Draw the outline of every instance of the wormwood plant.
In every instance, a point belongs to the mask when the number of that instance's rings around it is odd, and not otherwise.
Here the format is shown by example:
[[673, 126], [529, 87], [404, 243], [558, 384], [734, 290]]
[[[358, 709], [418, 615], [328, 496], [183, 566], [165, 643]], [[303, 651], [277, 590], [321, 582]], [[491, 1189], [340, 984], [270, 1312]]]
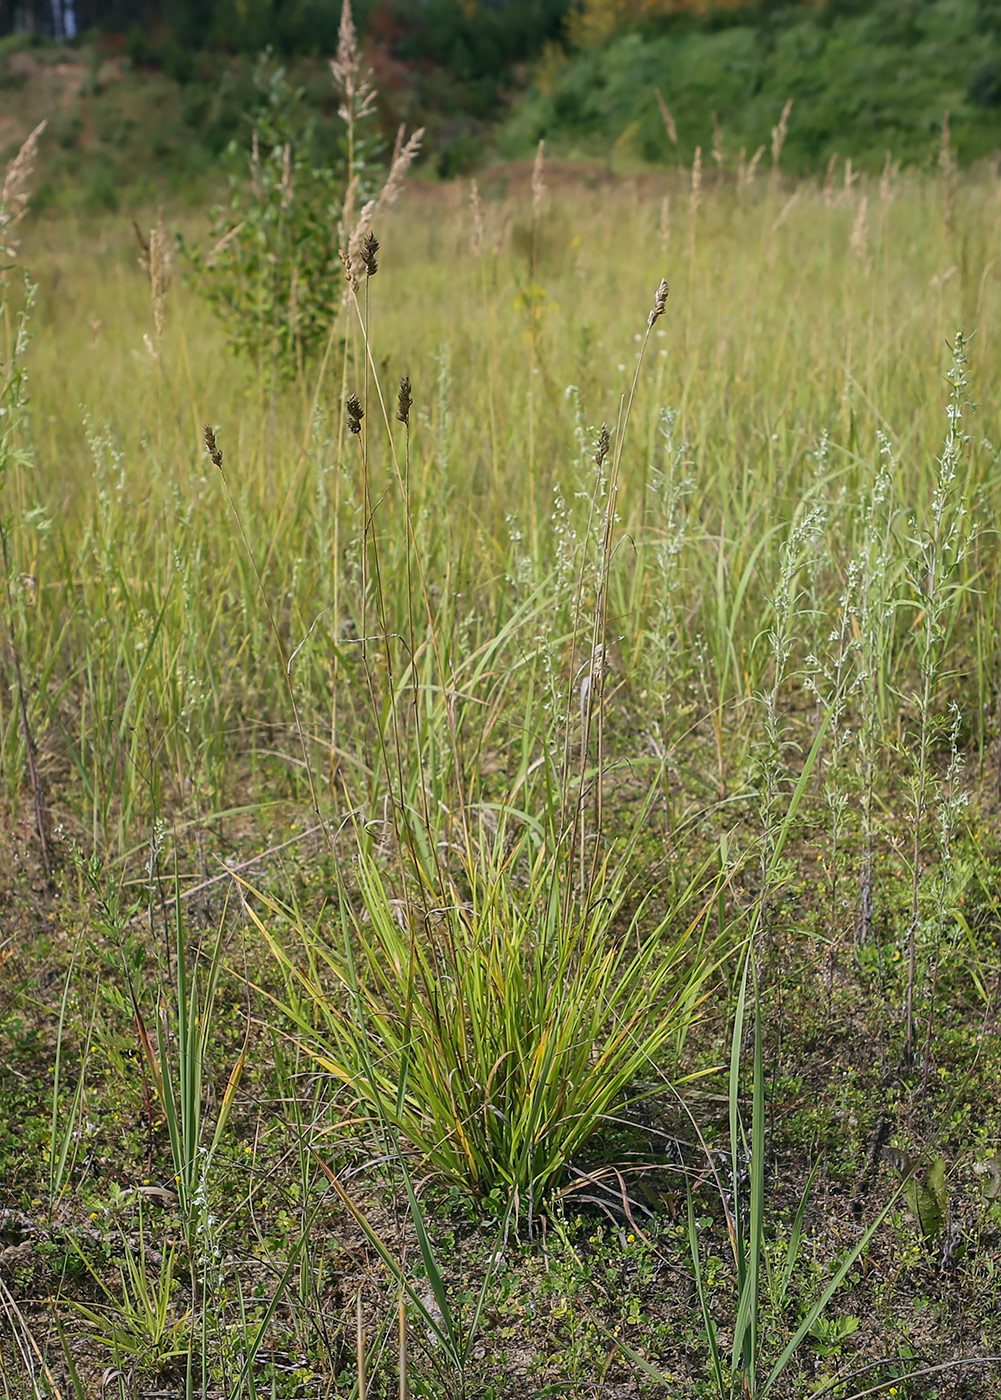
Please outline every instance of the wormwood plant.
[[[943, 871], [947, 871], [962, 798], [958, 794], [961, 760], [958, 750], [959, 709], [942, 713], [935, 703], [947, 671], [947, 649], [958, 603], [969, 586], [962, 567], [971, 547], [971, 530], [962, 474], [970, 440], [962, 421], [968, 408], [968, 361], [965, 336], [959, 330], [952, 345], [952, 362], [946, 377], [950, 387], [946, 410], [947, 428], [926, 518], [911, 521], [913, 554], [907, 572], [914, 602], [919, 684], [911, 698], [916, 714], [915, 732], [910, 736], [911, 878], [911, 915], [906, 937], [907, 972], [905, 1053], [910, 1060], [916, 1051], [916, 994], [918, 975], [919, 932], [925, 912], [920, 871], [930, 812], [938, 806], [938, 842]], [[932, 964], [937, 972], [939, 934], [946, 915], [948, 880], [939, 874], [929, 920], [933, 933]], [[952, 759], [943, 784], [934, 770], [931, 757], [935, 743], [948, 735]], [[934, 997], [929, 998], [927, 1028], [930, 1040], [934, 1011]]]

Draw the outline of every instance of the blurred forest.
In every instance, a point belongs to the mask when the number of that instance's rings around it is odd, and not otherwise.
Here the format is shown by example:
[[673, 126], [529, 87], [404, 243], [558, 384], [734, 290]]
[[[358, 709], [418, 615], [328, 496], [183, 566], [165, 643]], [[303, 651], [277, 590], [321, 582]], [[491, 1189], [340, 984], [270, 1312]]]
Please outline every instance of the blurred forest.
[[[399, 123], [425, 127], [424, 168], [442, 177], [469, 171], [494, 159], [525, 160], [544, 136], [550, 154], [629, 167], [690, 163], [698, 146], [725, 167], [765, 146], [787, 100], [794, 104], [782, 161], [791, 174], [821, 170], [836, 152], [861, 167], [880, 169], [888, 153], [907, 166], [936, 160], [947, 115], [952, 149], [961, 164], [989, 156], [1001, 146], [1001, 0], [356, 0], [355, 17], [379, 97], [378, 134], [372, 150], [390, 145]], [[254, 75], [262, 51], [286, 67], [319, 152], [337, 145], [336, 102], [325, 61], [336, 49], [342, 0], [0, 0], [0, 135], [11, 145], [35, 117], [50, 120], [44, 199], [66, 198], [101, 207], [120, 200], [123, 189], [199, 196], [199, 181], [212, 174], [231, 142], [249, 143], [249, 115], [260, 102]]]

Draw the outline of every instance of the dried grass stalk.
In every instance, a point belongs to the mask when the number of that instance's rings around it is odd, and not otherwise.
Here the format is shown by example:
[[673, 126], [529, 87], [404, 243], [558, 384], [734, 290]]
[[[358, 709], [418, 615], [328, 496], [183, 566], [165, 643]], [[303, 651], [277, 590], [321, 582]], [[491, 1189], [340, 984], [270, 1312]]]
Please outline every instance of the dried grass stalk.
[[533, 164], [531, 179], [532, 205], [533, 217], [537, 218], [540, 212], [546, 191], [546, 186], [544, 178], [544, 139], [540, 139]]
[[868, 263], [868, 197], [863, 195], [859, 201], [856, 216], [850, 237], [850, 246], [852, 253], [864, 263]]
[[823, 201], [826, 207], [831, 208], [835, 202], [835, 196], [834, 192], [836, 167], [839, 158], [838, 151], [833, 151], [827, 165], [822, 191]]
[[475, 179], [470, 182], [470, 206], [472, 218], [470, 237], [470, 254], [477, 259], [482, 256], [485, 244], [485, 230], [482, 206], [477, 183]]
[[702, 200], [702, 149], [699, 145], [695, 151], [691, 173], [690, 206], [693, 219], [697, 216]]
[[892, 152], [888, 150], [880, 176], [879, 189], [880, 201], [884, 207], [888, 206], [893, 200], [895, 193], [895, 184], [900, 172], [900, 163], [892, 159]]
[[376, 200], [376, 210], [395, 204], [404, 185], [407, 173], [420, 151], [426, 129], [420, 127], [405, 141], [403, 140], [405, 128], [401, 125], [398, 131], [395, 149], [386, 181]]
[[722, 130], [715, 110], [712, 114], [713, 124], [713, 140], [712, 153], [713, 159], [718, 168], [722, 168], [724, 160], [723, 139]]
[[793, 104], [793, 99], [789, 98], [785, 103], [778, 123], [772, 130], [771, 149], [772, 165], [777, 167], [787, 133], [789, 118]]
[[670, 194], [664, 194], [660, 209], [660, 235], [662, 247], [666, 252], [670, 240], [671, 220], [671, 209]]
[[946, 111], [943, 119], [938, 162], [941, 173], [949, 180], [956, 175], [958, 168], [956, 158], [951, 145], [951, 128], [950, 113]]
[[746, 182], [747, 187], [753, 184], [757, 171], [764, 154], [765, 147], [761, 144], [756, 150], [748, 166]]
[[659, 89], [655, 87], [655, 92], [662, 119], [669, 139], [672, 145], [677, 149], [678, 143], [678, 135], [675, 120]]
[[[419, 129], [404, 142], [404, 129], [401, 125], [397, 138], [396, 147], [386, 180], [380, 192], [363, 206], [345, 247], [341, 247], [340, 254], [350, 286], [357, 293], [363, 269], [371, 276], [366, 260], [366, 245], [373, 236], [371, 232], [373, 219], [381, 209], [395, 203], [403, 187], [408, 169], [420, 151], [425, 129]], [[354, 179], [349, 185], [345, 198], [342, 220], [342, 238], [350, 219], [357, 185]]]
[[799, 201], [802, 195], [804, 186], [800, 183], [796, 188], [793, 193], [786, 201], [782, 207], [777, 217], [771, 226], [771, 232], [776, 232], [784, 223], [793, 209]]
[[158, 348], [165, 327], [167, 294], [169, 290], [171, 263], [169, 238], [165, 227], [161, 210], [158, 215], [157, 225], [151, 230], [148, 247], [149, 272], [155, 336]]

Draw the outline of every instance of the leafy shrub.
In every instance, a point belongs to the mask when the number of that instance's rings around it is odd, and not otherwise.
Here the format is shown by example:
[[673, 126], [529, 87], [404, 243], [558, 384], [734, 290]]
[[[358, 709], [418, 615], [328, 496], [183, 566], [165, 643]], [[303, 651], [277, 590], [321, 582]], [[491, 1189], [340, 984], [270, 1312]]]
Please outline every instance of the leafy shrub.
[[302, 90], [291, 87], [284, 69], [264, 61], [258, 68], [255, 80], [263, 101], [254, 119], [249, 160], [234, 140], [226, 152], [233, 166], [226, 201], [212, 210], [210, 247], [191, 250], [199, 288], [225, 322], [232, 349], [249, 355], [262, 368], [286, 378], [325, 342], [341, 290], [337, 231], [346, 180], [346, 160], [321, 165], [313, 157], [316, 123], [302, 112]]

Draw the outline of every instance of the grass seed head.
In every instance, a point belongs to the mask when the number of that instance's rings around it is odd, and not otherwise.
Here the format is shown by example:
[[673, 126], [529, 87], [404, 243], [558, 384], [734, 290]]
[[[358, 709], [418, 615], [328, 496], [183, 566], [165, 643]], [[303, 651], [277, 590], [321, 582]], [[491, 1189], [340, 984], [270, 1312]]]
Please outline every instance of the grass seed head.
[[398, 406], [396, 416], [397, 420], [404, 424], [409, 426], [409, 417], [412, 404], [411, 381], [408, 375], [404, 375], [401, 379], [398, 394]]
[[662, 119], [668, 138], [676, 149], [678, 145], [678, 134], [674, 118], [659, 89], [655, 87], [655, 92]]
[[690, 205], [693, 218], [697, 214], [702, 201], [702, 149], [699, 145], [695, 151], [692, 168], [691, 176]]
[[888, 206], [894, 197], [894, 186], [900, 171], [900, 163], [892, 159], [892, 152], [888, 149], [879, 181], [879, 192], [881, 204]]
[[356, 435], [361, 433], [361, 424], [364, 414], [359, 397], [355, 392], [347, 396], [346, 407], [348, 419], [348, 425], [351, 432]]
[[155, 333], [157, 344], [161, 339], [165, 325], [167, 295], [170, 283], [170, 241], [165, 227], [161, 210], [158, 216], [157, 225], [151, 231], [148, 246], [148, 260]]
[[939, 169], [948, 180], [952, 178], [957, 174], [958, 166], [951, 142], [951, 130], [950, 113], [946, 111], [942, 122], [940, 146], [938, 157]]
[[537, 217], [540, 212], [546, 191], [546, 186], [544, 176], [544, 139], [540, 139], [533, 165], [531, 179], [532, 202], [533, 216]]
[[345, 276], [351, 291], [357, 293], [360, 285], [360, 278], [355, 260], [350, 248], [340, 248], [338, 253], [344, 268]]
[[850, 237], [850, 245], [852, 253], [864, 262], [868, 260], [868, 196], [862, 196], [859, 202], [855, 219]]
[[472, 215], [472, 223], [470, 237], [470, 253], [475, 258], [479, 258], [483, 254], [485, 239], [485, 232], [482, 205], [476, 180], [471, 180], [470, 194], [470, 207]]
[[666, 279], [662, 278], [655, 294], [654, 302], [648, 317], [648, 327], [652, 328], [656, 322], [664, 313], [669, 293], [669, 286]]
[[717, 167], [722, 168], [724, 161], [724, 154], [722, 130], [715, 110], [712, 114], [713, 122], [713, 136], [712, 155]]
[[361, 258], [368, 277], [374, 276], [378, 270], [377, 256], [380, 246], [379, 240], [370, 229], [362, 241]]
[[223, 454], [221, 450], [218, 446], [214, 432], [210, 425], [205, 425], [203, 431], [205, 447], [214, 466], [221, 469], [223, 460]]
[[789, 98], [785, 103], [777, 125], [772, 129], [771, 152], [773, 165], [777, 166], [786, 137], [789, 118], [793, 104], [793, 99]]
[[133, 218], [131, 222], [140, 251], [139, 260], [139, 265], [148, 276], [149, 270], [150, 246], [149, 242], [143, 233], [137, 221]]
[[371, 81], [371, 69], [363, 73], [362, 65], [363, 61], [349, 0], [344, 0], [339, 29], [339, 40], [336, 54], [330, 63], [333, 80], [343, 99], [338, 114], [349, 126], [369, 115], [373, 110], [377, 95]]
[[10, 231], [23, 219], [28, 207], [31, 179], [36, 163], [39, 139], [47, 124], [44, 120], [31, 131], [7, 169], [0, 195], [0, 240], [3, 244], [3, 252], [8, 257], [16, 257], [19, 240], [10, 240]]
[[839, 157], [838, 152], [834, 150], [829, 159], [822, 188], [822, 195], [825, 206], [829, 208], [835, 204], [835, 196], [834, 192], [836, 169]]
[[404, 141], [405, 128], [402, 124], [398, 131], [389, 171], [384, 185], [377, 198], [376, 205], [378, 209], [394, 204], [402, 191], [408, 170], [420, 152], [425, 132], [423, 127], [415, 130], [408, 139]]

